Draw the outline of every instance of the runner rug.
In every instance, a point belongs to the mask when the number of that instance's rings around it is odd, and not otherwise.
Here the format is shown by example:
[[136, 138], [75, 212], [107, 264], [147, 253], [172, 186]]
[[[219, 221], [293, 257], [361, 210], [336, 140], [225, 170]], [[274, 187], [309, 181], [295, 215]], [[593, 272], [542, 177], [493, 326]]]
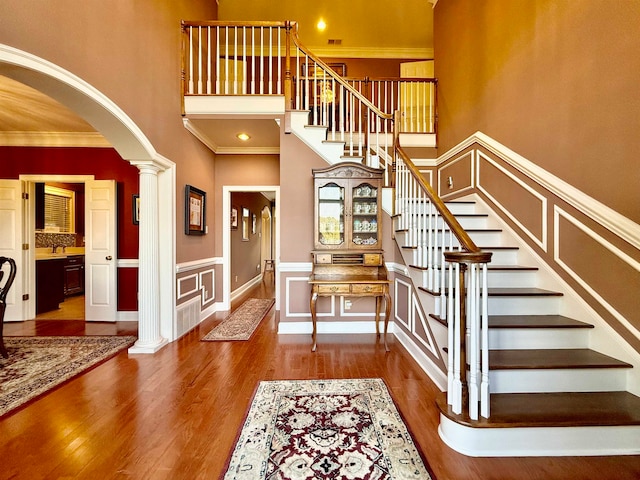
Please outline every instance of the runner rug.
[[0, 356], [0, 416], [4, 415], [23, 404], [41, 395], [95, 365], [113, 356], [120, 351], [132, 345], [137, 338], [130, 336], [94, 336], [72, 337], [3, 337], [9, 356], [6, 360]]
[[382, 379], [349, 379], [345, 380], [265, 381], [259, 384], [248, 414], [230, 460], [224, 480], [301, 479], [432, 479], [425, 464], [397, 410]]
[[202, 341], [248, 340], [256, 329], [258, 325], [268, 312], [275, 301], [274, 299], [264, 299], [250, 298], [228, 316], [218, 325], [203, 337]]

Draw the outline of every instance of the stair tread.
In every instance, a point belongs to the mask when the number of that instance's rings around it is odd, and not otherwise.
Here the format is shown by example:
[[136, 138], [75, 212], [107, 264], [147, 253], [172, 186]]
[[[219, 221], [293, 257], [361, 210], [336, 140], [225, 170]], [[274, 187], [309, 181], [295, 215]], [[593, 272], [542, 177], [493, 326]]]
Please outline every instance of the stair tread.
[[[593, 325], [571, 318], [560, 315], [489, 315], [489, 329], [516, 328], [557, 328], [561, 329], [566, 328], [594, 328]], [[428, 315], [446, 326], [448, 324], [447, 320], [433, 314]]]
[[[526, 296], [563, 296], [562, 292], [553, 291], [534, 287], [497, 287], [495, 288], [488, 288], [488, 296], [493, 297], [500, 296], [498, 297], [511, 296], [515, 297]], [[418, 287], [419, 290], [436, 295], [440, 295], [440, 292], [431, 291], [423, 287]], [[445, 295], [447, 290], [445, 289]]]
[[[490, 271], [536, 271], [540, 269], [534, 266], [514, 265], [502, 265], [488, 263], [486, 268]], [[429, 267], [423, 267], [415, 265], [409, 265], [409, 267], [414, 268], [420, 270], [427, 270]], [[441, 265], [432, 267], [436, 270], [441, 270]]]
[[640, 398], [628, 392], [616, 391], [612, 392], [528, 393], [502, 394], [492, 394], [490, 402], [491, 415], [489, 419], [470, 420], [467, 416], [454, 414], [446, 401], [446, 393], [438, 396], [437, 405], [443, 414], [457, 423], [479, 428], [536, 427], [604, 426], [619, 426], [640, 425]]
[[490, 350], [489, 355], [490, 370], [521, 369], [558, 369], [599, 368], [631, 368], [630, 364], [589, 349], [542, 349], [528, 350]]
[[489, 315], [489, 327], [492, 328], [593, 328], [593, 325], [574, 319], [560, 315], [505, 315], [501, 316], [495, 315]]

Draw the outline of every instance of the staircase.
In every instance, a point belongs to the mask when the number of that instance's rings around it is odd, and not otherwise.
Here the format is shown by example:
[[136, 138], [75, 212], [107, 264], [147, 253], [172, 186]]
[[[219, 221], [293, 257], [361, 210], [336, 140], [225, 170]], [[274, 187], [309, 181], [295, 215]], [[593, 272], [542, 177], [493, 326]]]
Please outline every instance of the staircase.
[[[589, 342], [594, 325], [562, 315], [565, 299], [562, 291], [541, 273], [535, 259], [523, 252], [490, 212], [473, 201], [457, 201], [445, 203], [477, 245], [494, 254], [488, 270], [489, 353], [490, 417], [471, 420], [466, 413], [455, 414], [443, 392], [437, 403], [441, 413], [440, 433], [443, 440], [457, 451], [474, 456], [527, 456], [629, 454], [640, 452], [640, 398], [626, 391], [627, 373], [632, 365], [590, 349]], [[424, 268], [413, 266], [416, 246], [411, 244], [409, 229], [398, 229], [395, 235], [422, 305], [438, 302], [440, 293], [423, 288]], [[434, 328], [448, 328], [448, 320], [432, 313]]]

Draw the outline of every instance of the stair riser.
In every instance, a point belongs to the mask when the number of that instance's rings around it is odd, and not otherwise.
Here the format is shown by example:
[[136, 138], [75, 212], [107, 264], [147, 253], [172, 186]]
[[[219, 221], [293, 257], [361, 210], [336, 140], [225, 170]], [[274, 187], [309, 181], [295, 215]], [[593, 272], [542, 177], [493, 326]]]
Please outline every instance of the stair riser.
[[[500, 272], [488, 271], [488, 284], [495, 288], [518, 287], [526, 288], [527, 287], [536, 287], [536, 277], [535, 272], [529, 271]], [[423, 270], [421, 280], [417, 285], [429, 290], [437, 290], [441, 282], [441, 270], [434, 268], [432, 273], [428, 270]], [[417, 260], [414, 255], [411, 265], [418, 265]], [[430, 275], [433, 279], [433, 285], [428, 284]], [[445, 282], [447, 281], [445, 277]]]
[[506, 297], [489, 297], [488, 309], [489, 315], [520, 315], [524, 313], [531, 315], [544, 315], [559, 314], [560, 308], [561, 297], [515, 297], [510, 296]]
[[588, 341], [589, 329], [561, 328], [489, 328], [489, 345], [492, 350], [548, 349], [577, 348], [588, 348]]
[[587, 369], [577, 369], [549, 369], [531, 370], [527, 369], [505, 370], [491, 370], [489, 374], [490, 388], [491, 393], [531, 393], [554, 392], [585, 392], [608, 391], [621, 391], [626, 389], [626, 375], [627, 369], [621, 368], [604, 369], [600, 368]]
[[[522, 456], [544, 456], [611, 455], [640, 454], [640, 447], [638, 443], [640, 436], [640, 426], [604, 427], [538, 427], [516, 428], [475, 428], [455, 423], [444, 415], [440, 415], [439, 435], [446, 444], [457, 451], [469, 456], [505, 457]], [[595, 479], [602, 476], [594, 472]]]
[[451, 213], [455, 215], [464, 214], [471, 214], [476, 213], [476, 203], [467, 203], [449, 202], [445, 202], [445, 204]]

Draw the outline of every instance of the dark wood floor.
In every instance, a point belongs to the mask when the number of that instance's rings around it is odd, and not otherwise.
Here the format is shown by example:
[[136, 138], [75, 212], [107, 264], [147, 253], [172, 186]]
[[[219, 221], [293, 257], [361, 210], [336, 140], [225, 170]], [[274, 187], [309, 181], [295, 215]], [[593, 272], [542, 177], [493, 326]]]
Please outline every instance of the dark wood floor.
[[[391, 353], [386, 353], [372, 335], [335, 337], [319, 336], [318, 352], [312, 354], [310, 336], [277, 336], [277, 319], [272, 310], [248, 342], [201, 342], [200, 338], [224, 317], [222, 313], [204, 321], [199, 327], [154, 355], [128, 355], [126, 351], [0, 420], [0, 479], [215, 479], [221, 475], [259, 380], [291, 379], [380, 377], [385, 380], [398, 407], [438, 479], [516, 479], [520, 480], [565, 479], [640, 479], [640, 456], [616, 457], [472, 458], [456, 453], [442, 443], [438, 435], [438, 411], [434, 401], [439, 391], [400, 345], [391, 341]], [[5, 325], [5, 335], [52, 335], [135, 334], [135, 323], [91, 324], [80, 321], [39, 320]], [[251, 296], [270, 297], [272, 289], [262, 284]]]

